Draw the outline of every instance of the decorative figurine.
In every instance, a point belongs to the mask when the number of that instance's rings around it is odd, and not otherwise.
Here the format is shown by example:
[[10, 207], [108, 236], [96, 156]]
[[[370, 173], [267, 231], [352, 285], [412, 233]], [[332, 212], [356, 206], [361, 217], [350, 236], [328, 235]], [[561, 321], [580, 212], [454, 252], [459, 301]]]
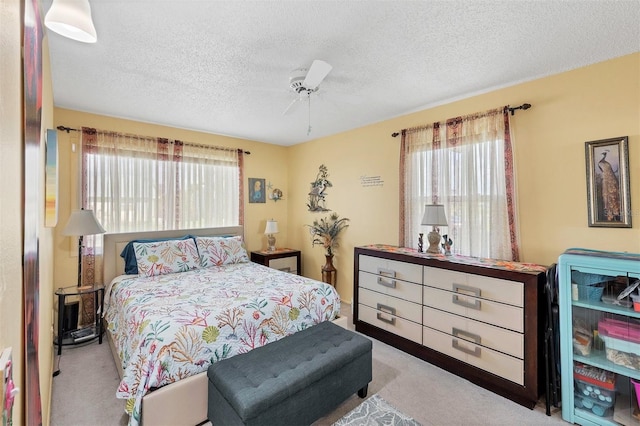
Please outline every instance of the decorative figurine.
[[441, 245], [441, 246], [444, 250], [444, 254], [447, 255], [451, 255], [451, 251], [450, 250], [453, 243], [453, 242], [446, 234], [442, 237], [444, 241]]
[[418, 252], [422, 253], [423, 251], [423, 233], [419, 233], [418, 244]]

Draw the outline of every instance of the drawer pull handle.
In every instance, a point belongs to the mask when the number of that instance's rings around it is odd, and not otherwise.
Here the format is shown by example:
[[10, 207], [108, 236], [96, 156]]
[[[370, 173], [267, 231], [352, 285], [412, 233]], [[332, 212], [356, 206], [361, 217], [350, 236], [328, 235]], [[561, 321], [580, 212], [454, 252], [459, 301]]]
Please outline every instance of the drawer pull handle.
[[[469, 302], [464, 300], [460, 300], [458, 294], [454, 294], [452, 297], [452, 303], [465, 307], [477, 310], [481, 310], [481, 303], [478, 299], [473, 302]], [[452, 286], [453, 291], [457, 293], [460, 291], [472, 293], [475, 297], [481, 297], [481, 290], [478, 288], [454, 283]]]
[[282, 267], [284, 268], [279, 268], [278, 270], [286, 272], [291, 272], [291, 268], [289, 267]]
[[395, 278], [396, 276], [396, 271], [394, 270], [378, 267], [377, 272], [380, 275], [384, 275], [391, 278]]
[[382, 313], [378, 312], [377, 315], [377, 319], [381, 321], [395, 326], [395, 317], [390, 318], [392, 319], [387, 319], [382, 316]]
[[460, 345], [459, 344], [457, 339], [453, 339], [452, 342], [452, 347], [455, 349], [468, 354], [476, 357], [480, 357], [481, 355], [481, 348], [477, 346], [473, 350]]
[[481, 344], [481, 336], [477, 334], [473, 333], [454, 327], [452, 327], [452, 335], [455, 337], [462, 337], [466, 336], [472, 340], [477, 344]]
[[382, 277], [378, 277], [377, 279], [377, 283], [380, 285], [391, 288], [396, 288], [396, 280], [392, 280], [389, 282], [385, 281]]
[[377, 309], [381, 311], [384, 311], [392, 315], [396, 315], [396, 308], [391, 307], [386, 305], [380, 304], [382, 303], [377, 303]]

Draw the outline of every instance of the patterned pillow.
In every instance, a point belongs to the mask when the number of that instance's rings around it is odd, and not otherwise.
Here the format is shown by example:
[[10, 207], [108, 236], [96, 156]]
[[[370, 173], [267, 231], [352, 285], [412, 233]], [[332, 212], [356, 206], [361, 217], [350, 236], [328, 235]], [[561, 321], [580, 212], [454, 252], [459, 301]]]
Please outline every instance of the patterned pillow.
[[136, 255], [133, 244], [138, 243], [145, 243], [163, 241], [171, 240], [175, 240], [194, 239], [195, 237], [191, 235], [186, 235], [181, 237], [175, 238], [144, 239], [133, 240], [126, 244], [120, 255], [123, 259], [125, 263], [125, 274], [139, 274]]
[[240, 236], [234, 236], [232, 237], [197, 237], [196, 242], [200, 257], [200, 262], [203, 268], [230, 264], [250, 262]]
[[201, 267], [196, 245], [194, 240], [190, 238], [183, 240], [167, 240], [163, 241], [133, 244], [140, 275], [151, 276], [182, 272], [196, 269]]

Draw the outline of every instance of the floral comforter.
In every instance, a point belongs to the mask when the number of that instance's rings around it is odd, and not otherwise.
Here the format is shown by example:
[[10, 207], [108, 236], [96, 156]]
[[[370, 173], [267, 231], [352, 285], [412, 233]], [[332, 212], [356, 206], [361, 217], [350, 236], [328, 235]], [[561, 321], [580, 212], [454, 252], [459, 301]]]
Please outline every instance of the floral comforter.
[[122, 362], [124, 374], [116, 395], [119, 399], [127, 399], [126, 411], [130, 416], [130, 425], [136, 425], [140, 422], [142, 397], [153, 389], [205, 371], [211, 363], [248, 351], [309, 327], [320, 322], [335, 319], [339, 312], [340, 302], [338, 294], [332, 286], [318, 281], [268, 268], [249, 262], [194, 270], [187, 272], [149, 277], [142, 277], [129, 275], [117, 277], [107, 289], [105, 300], [105, 318]]

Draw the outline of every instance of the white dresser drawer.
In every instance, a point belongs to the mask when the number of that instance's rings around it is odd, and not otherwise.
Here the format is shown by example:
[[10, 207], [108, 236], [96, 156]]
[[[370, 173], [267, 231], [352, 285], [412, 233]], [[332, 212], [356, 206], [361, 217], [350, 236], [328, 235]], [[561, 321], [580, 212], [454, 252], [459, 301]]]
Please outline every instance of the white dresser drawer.
[[481, 298], [500, 302], [522, 307], [524, 306], [524, 298], [523, 283], [447, 270], [424, 266], [424, 285], [443, 289]]
[[524, 335], [516, 332], [499, 327], [494, 326], [481, 322], [428, 307], [424, 307], [423, 318], [423, 325], [440, 331], [478, 344], [507, 354], [520, 359], [524, 359]]
[[358, 304], [358, 318], [359, 320], [370, 324], [422, 345], [422, 326], [419, 324], [377, 310], [362, 304]]
[[422, 286], [417, 284], [396, 279], [391, 279], [383, 277], [367, 272], [359, 271], [359, 286], [377, 292], [417, 303], [422, 303]]
[[275, 269], [296, 274], [297, 272], [297, 256], [290, 256], [292, 257], [287, 257], [272, 259], [269, 260], [269, 267]]
[[516, 383], [520, 385], [524, 385], [524, 364], [523, 360], [477, 345], [463, 339], [457, 338], [452, 336], [427, 327], [423, 327], [423, 344], [433, 349], [503, 378]]
[[423, 286], [423, 303], [424, 305], [452, 313], [512, 330], [520, 333], [524, 333], [524, 315], [523, 308], [473, 297], [466, 296], [456, 293], [435, 288]]
[[359, 290], [359, 303], [363, 304], [374, 309], [406, 319], [419, 324], [422, 322], [422, 305], [419, 303], [415, 303], [369, 290], [361, 287]]
[[395, 279], [422, 284], [422, 266], [414, 264], [407, 263], [386, 259], [363, 255], [359, 255], [359, 270], [379, 275], [385, 277], [390, 282]]

